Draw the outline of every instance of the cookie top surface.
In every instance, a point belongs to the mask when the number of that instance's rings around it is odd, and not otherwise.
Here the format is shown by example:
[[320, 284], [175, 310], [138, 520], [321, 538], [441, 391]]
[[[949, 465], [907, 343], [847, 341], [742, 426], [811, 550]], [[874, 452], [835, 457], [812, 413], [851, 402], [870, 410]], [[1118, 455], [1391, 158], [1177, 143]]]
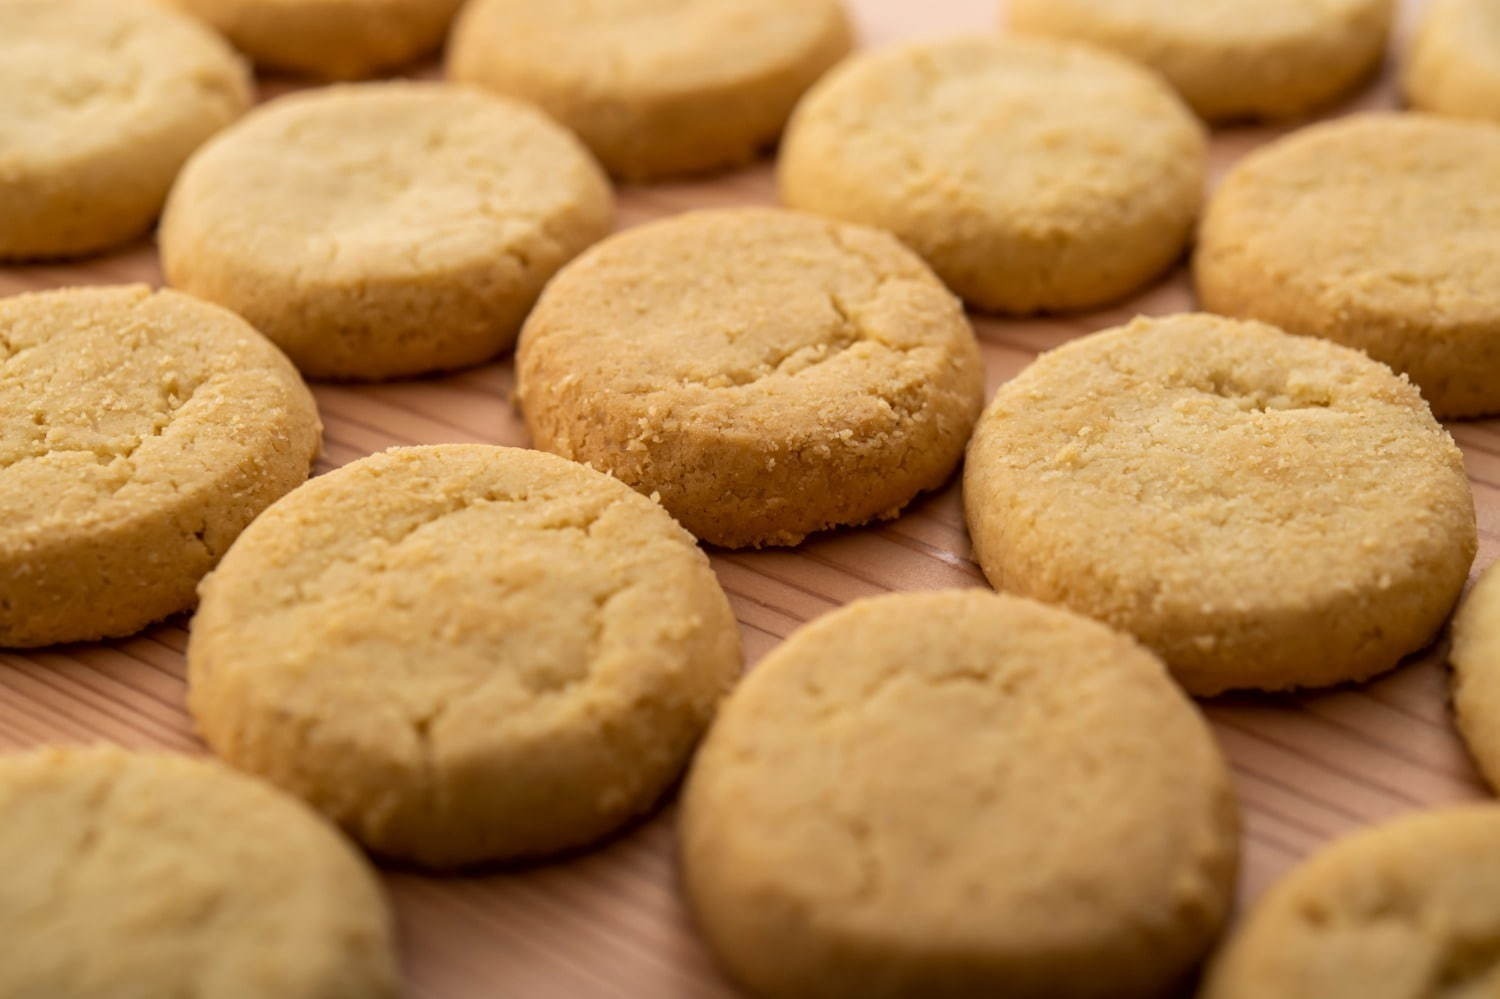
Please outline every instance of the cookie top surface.
[[1201, 996], [1208, 999], [1412, 999], [1429, 996], [1488, 996], [1500, 989], [1500, 977], [1488, 943], [1500, 933], [1500, 807], [1482, 803], [1404, 817], [1337, 841], [1283, 878], [1253, 910], [1214, 965]]
[[1061, 10], [1088, 10], [1091, 17], [1101, 21], [1132, 26], [1186, 39], [1203, 39], [1243, 45], [1268, 42], [1322, 31], [1352, 11], [1387, 2], [1383, 0], [1207, 0], [1186, 4], [1171, 0], [1021, 0], [1020, 6], [1030, 8], [1049, 4]]
[[696, 761], [684, 793], [681, 828], [685, 883], [707, 936], [738, 978], [764, 995], [963, 994], [1122, 996], [1160, 994], [1207, 946], [1227, 910], [1234, 880], [1237, 828], [1225, 767], [1203, 721], [1153, 656], [1127, 637], [1072, 613], [1013, 597], [973, 590], [897, 595], [859, 601], [800, 629], [762, 661], [725, 705]]
[[[1199, 314], [1148, 319], [1083, 338], [1044, 355], [998, 392], [976, 429], [966, 463], [965, 506], [979, 559], [995, 586], [1066, 604], [1132, 632], [1160, 653], [1190, 690], [1205, 694], [1236, 686], [1291, 686], [1351, 678], [1319, 674], [1356, 668], [1386, 642], [1415, 643], [1390, 651], [1382, 669], [1427, 641], [1458, 594], [1474, 551], [1474, 509], [1459, 450], [1409, 382], [1358, 352], [1314, 338], [1294, 337], [1266, 325]], [[1329, 645], [1298, 651], [1314, 616], [1336, 613], [1342, 623], [1317, 633]], [[1347, 643], [1332, 636], [1347, 624]]]
[[65, 995], [77, 997], [141, 997], [176, 995], [226, 995], [328, 999], [399, 994], [390, 914], [372, 871], [350, 845], [313, 812], [264, 784], [205, 761], [159, 753], [133, 753], [104, 748], [51, 749], [0, 758], [0, 857], [8, 874], [0, 899], [0, 988], [7, 995]]
[[1403, 86], [1410, 103], [1417, 108], [1447, 114], [1500, 120], [1500, 8], [1488, 0], [1434, 0], [1426, 9], [1416, 37], [1404, 63]]
[[474, 445], [449, 445], [385, 451], [313, 480], [268, 510], [244, 534], [203, 586], [189, 650], [190, 706], [209, 743], [224, 756], [307, 797], [378, 851], [438, 865], [555, 851], [598, 835], [649, 805], [673, 777], [739, 665], [738, 631], [725, 598], [694, 540], [652, 501], [601, 473], [541, 452]]

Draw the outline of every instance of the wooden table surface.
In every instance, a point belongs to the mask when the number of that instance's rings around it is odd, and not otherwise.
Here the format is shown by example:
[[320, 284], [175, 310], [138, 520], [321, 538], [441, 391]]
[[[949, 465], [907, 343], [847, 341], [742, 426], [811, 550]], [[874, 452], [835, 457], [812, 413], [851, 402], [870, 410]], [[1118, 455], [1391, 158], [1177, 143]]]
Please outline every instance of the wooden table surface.
[[[387, 871], [399, 918], [404, 963], [413, 996], [722, 996], [732, 994], [692, 933], [675, 886], [671, 806], [594, 852], [558, 863], [454, 879]], [[1369, 685], [1301, 696], [1220, 698], [1203, 704], [1233, 767], [1245, 819], [1241, 903], [1252, 901], [1281, 873], [1332, 837], [1404, 812], [1486, 794], [1451, 726], [1442, 652], [1438, 647]], [[713, 564], [736, 609], [751, 664], [799, 625], [854, 598], [886, 591], [984, 585], [970, 554], [955, 482], [889, 525], [823, 536], [795, 550], [713, 554]], [[203, 753], [184, 709], [185, 616], [129, 640], [0, 656], [0, 748], [99, 741]], [[365, 387], [316, 386], [327, 435], [319, 472], [392, 445], [462, 441], [525, 444], [528, 437], [510, 404], [514, 376], [509, 358], [449, 377]], [[1022, 321], [975, 317], [992, 391], [1044, 349], [1134, 316], [1189, 310], [1194, 301], [1181, 268], [1131, 301], [1101, 313]], [[917, 36], [996, 29], [993, 0], [853, 0], [866, 46]], [[769, 165], [696, 182], [622, 190], [621, 227], [695, 207], [775, 202]], [[72, 284], [161, 280], [153, 245], [143, 241], [127, 249], [70, 266], [0, 268], [0, 294]], [[1451, 424], [1466, 456], [1478, 506], [1481, 541], [1476, 573], [1500, 554], [1500, 421]], [[1215, 174], [1280, 129], [1242, 128], [1218, 132], [1213, 151]], [[1332, 113], [1397, 104], [1389, 74]], [[1405, 35], [1419, 3], [1411, 3], [1400, 34]]]

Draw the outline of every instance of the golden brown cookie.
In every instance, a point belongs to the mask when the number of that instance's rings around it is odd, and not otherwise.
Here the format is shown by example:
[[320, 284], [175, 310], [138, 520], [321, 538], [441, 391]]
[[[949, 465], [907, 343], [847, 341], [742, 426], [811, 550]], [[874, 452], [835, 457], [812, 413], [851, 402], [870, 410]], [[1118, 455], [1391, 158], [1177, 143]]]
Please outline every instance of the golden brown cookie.
[[1416, 38], [1407, 54], [1401, 81], [1408, 101], [1418, 109], [1447, 114], [1500, 121], [1500, 6], [1492, 0], [1435, 0], [1425, 10]]
[[732, 547], [794, 544], [813, 531], [893, 517], [917, 494], [948, 479], [983, 401], [982, 367], [974, 337], [959, 305], [915, 255], [886, 233], [789, 212], [760, 208], [690, 213], [628, 231], [601, 244], [564, 270], [547, 290], [526, 325], [517, 354], [518, 396], [536, 446], [608, 472], [660, 501], [688, 530], [711, 543]]
[[313, 399], [284, 356], [236, 315], [172, 291], [153, 293], [144, 286], [69, 289], [0, 299], [0, 646], [24, 647], [129, 634], [194, 604], [194, 587], [245, 526], [270, 503], [305, 480], [319, 446], [320, 426]]
[[226, 760], [304, 797], [379, 854], [437, 867], [545, 855], [591, 843], [651, 808], [674, 780], [740, 666], [739, 629], [705, 556], [659, 506], [607, 476], [544, 453], [474, 444], [397, 449], [355, 462], [307, 484], [256, 520], [204, 586], [188, 649], [189, 707], [207, 743]]
[[181, 756], [99, 748], [53, 749], [0, 756], [0, 865], [6, 872], [0, 891], [0, 993], [8, 997], [68, 997], [72, 999], [155, 999], [192, 996], [252, 999], [394, 999], [399, 993], [391, 915], [373, 871], [352, 846], [310, 809], [264, 784], [209, 762]]
[[852, 32], [840, 0], [610, 0], [478, 0], [468, 5], [455, 27], [448, 55], [448, 75], [536, 103], [582, 138], [612, 174], [636, 181], [746, 163], [777, 138], [800, 95], [851, 48]]
[[806, 96], [789, 126], [779, 161], [779, 192], [788, 206], [890, 230], [922, 255], [957, 294], [982, 309], [1016, 313], [1093, 307], [1127, 295], [1164, 271], [1182, 252], [1201, 203], [1205, 168], [1206, 135], [1189, 110], [1156, 75], [1112, 54], [1089, 47], [1046, 40], [966, 37], [894, 47], [861, 55], [840, 66]]
[[1206, 213], [1194, 266], [1199, 298], [1208, 311], [1268, 321], [1292, 332], [1322, 336], [1358, 348], [1413, 378], [1439, 417], [1473, 416], [1500, 411], [1500, 202], [1500, 124], [1448, 120], [1426, 115], [1381, 113], [1349, 117], [1301, 131], [1252, 153], [1229, 174]]
[[1480, 770], [1492, 786], [1500, 786], [1500, 573], [1492, 565], [1462, 602], [1452, 622], [1449, 661], [1453, 671], [1453, 702], [1457, 725]]
[[999, 391], [976, 429], [966, 463], [963, 501], [977, 559], [995, 588], [1060, 603], [1133, 634], [1162, 657], [1188, 691], [1202, 696], [1239, 688], [1284, 689], [1362, 679], [1384, 671], [1431, 640], [1457, 599], [1477, 547], [1474, 507], [1460, 452], [1410, 383], [1357, 351], [1253, 323], [1200, 314], [1138, 320], [1049, 351]]
[[1232, 901], [1237, 852], [1237, 817], [1225, 765], [1201, 716], [1174, 686], [1158, 660], [1126, 636], [1067, 611], [1008, 596], [969, 590], [886, 596], [857, 602], [805, 626], [765, 658], [727, 703], [696, 759], [683, 795], [680, 830], [683, 882], [700, 925], [725, 967], [756, 995], [785, 997], [982, 996], [1129, 999], [1167, 994], [1212, 943]]

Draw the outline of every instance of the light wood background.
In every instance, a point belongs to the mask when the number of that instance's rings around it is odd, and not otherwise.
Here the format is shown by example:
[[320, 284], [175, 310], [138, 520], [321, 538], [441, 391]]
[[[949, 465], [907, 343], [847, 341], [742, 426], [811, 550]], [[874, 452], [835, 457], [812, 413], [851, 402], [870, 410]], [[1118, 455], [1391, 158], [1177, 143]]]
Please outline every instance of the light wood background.
[[[703, 997], [732, 994], [692, 934], [675, 886], [671, 807], [594, 852], [550, 865], [451, 879], [390, 870], [385, 877], [398, 910], [405, 967], [413, 996]], [[1223, 698], [1203, 704], [1234, 770], [1245, 819], [1241, 903], [1252, 901], [1278, 875], [1332, 837], [1403, 812], [1485, 794], [1451, 726], [1441, 650], [1436, 648], [1370, 685], [1305, 696]], [[751, 664], [799, 625], [853, 598], [893, 590], [984, 585], [970, 554], [955, 483], [889, 525], [822, 537], [795, 550], [713, 555], [714, 565], [736, 608]], [[177, 619], [130, 640], [0, 656], [0, 747], [99, 741], [203, 752], [183, 708], [186, 619]], [[320, 472], [391, 445], [460, 441], [526, 444], [526, 435], [510, 404], [513, 371], [508, 359], [449, 377], [368, 387], [317, 386], [327, 432]], [[1025, 322], [975, 317], [992, 390], [1046, 348], [1142, 314], [1171, 313], [1194, 305], [1182, 269], [1136, 298], [1102, 313]], [[995, 31], [993, 0], [853, 0], [865, 45], [963, 30]], [[775, 202], [770, 169], [764, 164], [726, 177], [621, 191], [621, 227], [701, 206]], [[82, 283], [161, 282], [153, 245], [144, 241], [122, 251], [70, 266], [0, 268], [0, 294]], [[1481, 570], [1500, 553], [1500, 421], [1480, 421], [1451, 426], [1465, 452], [1479, 508]], [[1219, 132], [1214, 143], [1215, 174], [1280, 129], [1243, 128]], [[1389, 73], [1334, 113], [1396, 104]], [[1408, 3], [1401, 36], [1421, 4]]]

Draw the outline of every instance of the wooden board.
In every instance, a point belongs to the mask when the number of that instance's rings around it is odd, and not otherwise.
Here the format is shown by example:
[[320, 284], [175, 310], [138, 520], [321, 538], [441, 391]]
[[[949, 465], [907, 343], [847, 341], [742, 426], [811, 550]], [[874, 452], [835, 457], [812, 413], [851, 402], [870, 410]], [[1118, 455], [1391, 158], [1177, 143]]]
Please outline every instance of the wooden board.
[[[676, 892], [673, 856], [672, 808], [595, 851], [561, 863], [461, 878], [434, 878], [397, 870], [386, 876], [399, 913], [404, 962], [413, 996], [722, 996], [732, 994], [693, 936]], [[1241, 903], [1253, 900], [1283, 871], [1333, 836], [1411, 810], [1485, 794], [1452, 728], [1440, 648], [1369, 685], [1304, 696], [1220, 698], [1204, 706], [1233, 765], [1245, 819]], [[856, 597], [893, 590], [984, 585], [969, 553], [957, 487], [952, 485], [889, 525], [822, 537], [795, 550], [713, 555], [714, 565], [737, 610], [751, 664], [801, 623]], [[97, 741], [203, 752], [183, 708], [186, 620], [178, 619], [130, 640], [0, 656], [0, 748]], [[391, 445], [459, 441], [526, 444], [526, 435], [510, 404], [512, 369], [508, 359], [449, 377], [368, 387], [318, 386], [317, 394], [327, 429], [320, 472]], [[976, 317], [992, 390], [1045, 349], [1136, 315], [1178, 312], [1194, 304], [1182, 269], [1135, 299], [1101, 313], [1021, 322]], [[855, 0], [865, 44], [965, 30], [994, 31], [996, 11], [992, 0]], [[621, 191], [621, 227], [691, 208], [775, 201], [770, 169], [765, 164], [730, 176]], [[0, 294], [79, 283], [161, 282], [152, 245], [144, 243], [72, 266], [0, 268]], [[1500, 554], [1500, 421], [1478, 421], [1451, 426], [1466, 455], [1479, 509], [1481, 543], [1476, 572]], [[1246, 127], [1218, 133], [1214, 145], [1214, 174], [1281, 130]], [[1335, 112], [1396, 105], [1389, 74]], [[1407, 6], [1403, 36], [1418, 5]]]

